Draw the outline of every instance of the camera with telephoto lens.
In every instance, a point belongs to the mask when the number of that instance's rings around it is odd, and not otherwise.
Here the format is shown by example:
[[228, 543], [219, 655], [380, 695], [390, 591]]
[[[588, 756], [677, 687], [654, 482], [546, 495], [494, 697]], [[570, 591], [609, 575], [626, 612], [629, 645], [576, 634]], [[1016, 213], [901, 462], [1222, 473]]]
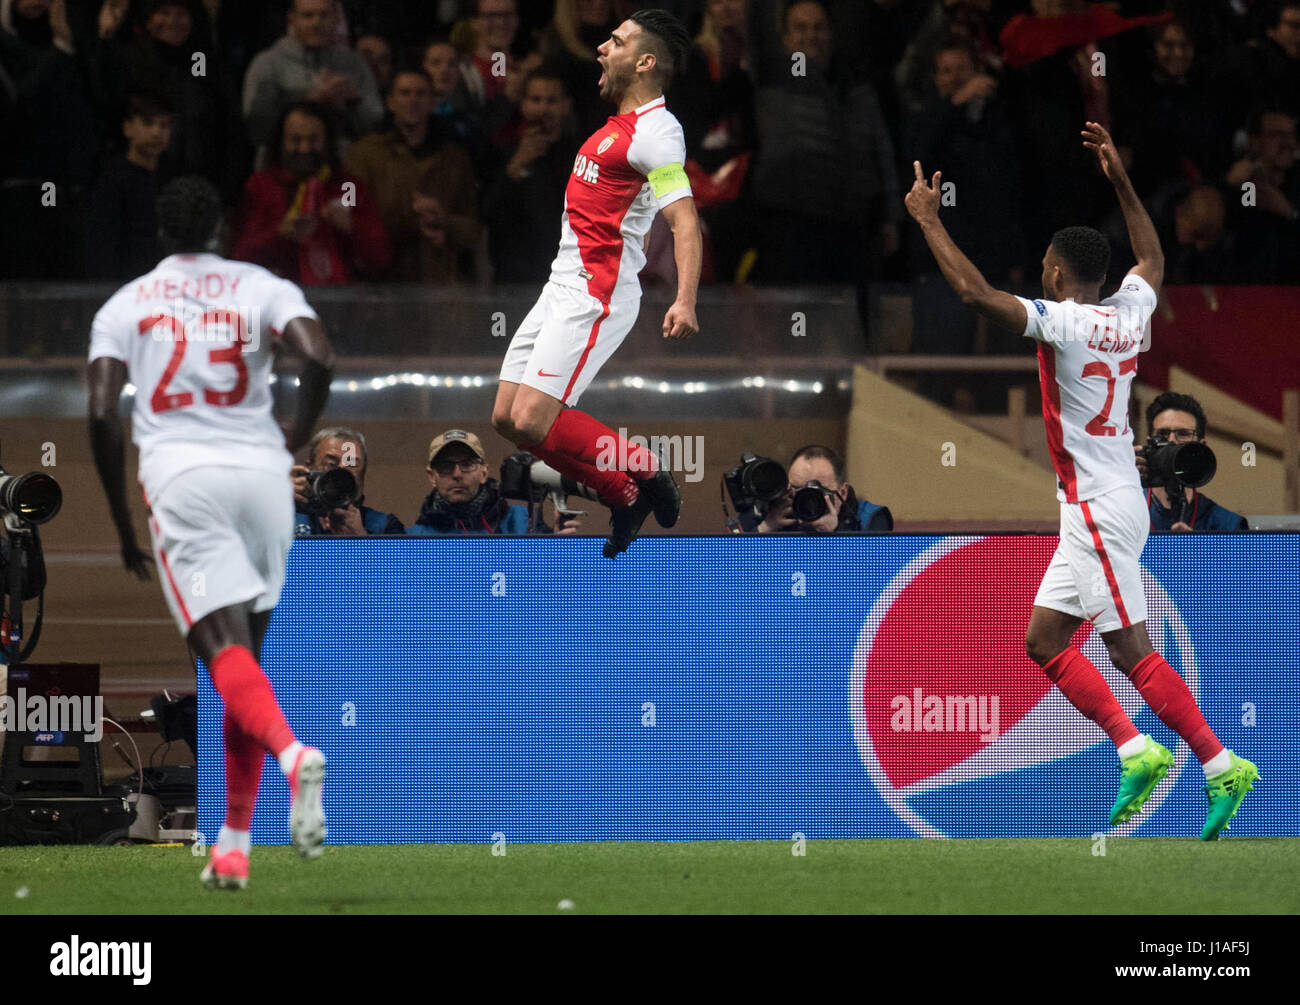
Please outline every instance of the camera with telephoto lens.
[[757, 521], [761, 521], [767, 514], [785, 495], [788, 488], [788, 476], [784, 467], [777, 461], [747, 452], [742, 455], [740, 465], [723, 475], [723, 481], [735, 509], [741, 518], [751, 516]]
[[33, 472], [22, 475], [11, 475], [0, 465], [0, 519], [11, 520], [30, 526], [42, 524], [49, 521], [59, 512], [62, 502], [61, 488], [55, 479], [43, 472]]
[[304, 511], [311, 516], [326, 517], [335, 509], [345, 509], [354, 503], [358, 496], [358, 486], [354, 475], [345, 468], [340, 467], [330, 469], [309, 471], [306, 476], [307, 486], [305, 493], [307, 501]]
[[792, 514], [799, 523], [812, 523], [826, 515], [830, 510], [827, 497], [834, 492], [813, 479], [791, 494], [786, 468], [773, 459], [745, 453], [739, 466], [723, 475], [723, 480], [737, 513], [752, 517], [760, 523], [781, 500], [789, 495]]
[[1143, 487], [1158, 487], [1167, 489], [1174, 497], [1181, 498], [1184, 487], [1198, 488], [1208, 484], [1216, 473], [1217, 463], [1214, 453], [1207, 445], [1197, 441], [1178, 443], [1149, 435], [1142, 452], [1147, 466], [1147, 475], [1142, 481]]

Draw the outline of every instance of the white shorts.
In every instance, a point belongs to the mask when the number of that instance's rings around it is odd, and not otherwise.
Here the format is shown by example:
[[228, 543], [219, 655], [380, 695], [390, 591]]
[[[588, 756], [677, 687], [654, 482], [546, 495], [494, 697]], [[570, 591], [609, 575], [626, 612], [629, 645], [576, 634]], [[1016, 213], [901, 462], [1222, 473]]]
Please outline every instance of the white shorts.
[[574, 405], [602, 367], [626, 337], [638, 317], [640, 297], [627, 298], [606, 304], [582, 290], [547, 281], [537, 302], [519, 326], [508, 348], [500, 373], [500, 380], [531, 386], [569, 405]]
[[1061, 503], [1060, 540], [1033, 603], [1091, 621], [1099, 634], [1146, 621], [1147, 613], [1140, 572], [1140, 557], [1150, 530], [1150, 518], [1142, 491], [1134, 487], [1123, 487], [1081, 503]]
[[230, 467], [202, 467], [182, 471], [167, 482], [158, 496], [149, 500], [150, 524], [157, 570], [168, 605], [181, 633], [187, 636], [194, 623], [215, 610], [251, 601], [254, 613], [270, 610], [278, 602], [285, 578], [287, 554], [293, 538], [294, 506], [292, 485], [287, 469], [282, 475], [258, 469]]

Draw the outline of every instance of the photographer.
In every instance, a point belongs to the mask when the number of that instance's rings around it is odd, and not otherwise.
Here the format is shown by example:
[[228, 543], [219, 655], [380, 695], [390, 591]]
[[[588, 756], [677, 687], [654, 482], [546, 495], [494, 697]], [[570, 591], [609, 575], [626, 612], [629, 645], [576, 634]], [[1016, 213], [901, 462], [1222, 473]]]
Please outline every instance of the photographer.
[[[296, 510], [295, 536], [366, 536], [404, 533], [404, 525], [393, 514], [375, 510], [363, 505], [365, 476], [368, 459], [365, 438], [359, 431], [341, 427], [326, 427], [315, 433], [308, 446], [309, 465], [295, 465], [291, 470]], [[344, 506], [329, 506], [320, 493], [313, 491], [311, 475], [339, 469], [348, 469], [355, 481], [355, 490], [347, 494], [352, 497]]]
[[[1247, 529], [1247, 521], [1243, 516], [1223, 508], [1194, 488], [1176, 483], [1172, 505], [1169, 491], [1165, 486], [1150, 483], [1148, 447], [1136, 447], [1136, 462], [1144, 485], [1149, 485], [1147, 495], [1152, 531], [1230, 531]], [[1157, 396], [1147, 409], [1148, 433], [1156, 442], [1169, 444], [1205, 443], [1206, 415], [1194, 397], [1173, 392], [1166, 392]], [[1177, 498], [1177, 489], [1181, 489], [1182, 499]]]
[[[799, 532], [811, 534], [867, 532], [887, 532], [893, 529], [892, 515], [887, 508], [862, 500], [857, 500], [852, 486], [845, 482], [843, 460], [834, 450], [823, 446], [809, 445], [797, 451], [788, 466], [788, 489], [756, 526], [742, 518], [741, 527], [746, 532], [770, 533]], [[809, 486], [820, 487], [825, 496], [828, 511], [822, 517], [807, 523], [798, 520], [792, 510], [792, 500], [796, 492]]]
[[490, 477], [484, 450], [478, 436], [461, 430], [451, 429], [434, 438], [429, 445], [426, 472], [431, 489], [424, 501], [417, 522], [406, 530], [407, 535], [420, 536], [474, 534], [523, 534], [528, 532], [527, 507], [511, 504], [502, 494], [497, 480]]

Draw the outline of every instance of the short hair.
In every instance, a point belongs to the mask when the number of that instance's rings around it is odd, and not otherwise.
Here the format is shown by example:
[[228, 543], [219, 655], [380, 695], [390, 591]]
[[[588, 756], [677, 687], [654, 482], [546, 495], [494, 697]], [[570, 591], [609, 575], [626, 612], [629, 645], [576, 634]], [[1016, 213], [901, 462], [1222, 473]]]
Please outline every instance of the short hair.
[[782, 11], [782, 19], [781, 23], [783, 32], [789, 29], [788, 17], [791, 10], [796, 6], [803, 4], [810, 3], [820, 8], [823, 14], [829, 22], [829, 13], [824, 3], [820, 0], [787, 0]]
[[123, 122], [136, 118], [144, 119], [175, 115], [175, 104], [167, 94], [160, 92], [149, 91], [132, 93], [128, 98], [123, 116]]
[[653, 53], [656, 58], [656, 68], [661, 74], [661, 79], [665, 86], [683, 64], [691, 44], [690, 34], [682, 22], [671, 12], [658, 8], [650, 8], [632, 13], [627, 19], [639, 26], [646, 37], [640, 51]]
[[206, 250], [212, 245], [223, 215], [223, 207], [220, 193], [211, 181], [201, 176], [189, 175], [173, 179], [164, 186], [154, 203], [162, 246], [171, 253], [192, 252]]
[[364, 474], [368, 465], [368, 449], [364, 435], [357, 430], [351, 428], [338, 426], [330, 426], [319, 429], [310, 440], [308, 446], [308, 461], [314, 460], [317, 448], [325, 440], [335, 438], [354, 442], [360, 446], [362, 456], [359, 470]]
[[939, 55], [944, 52], [959, 51], [967, 55], [977, 70], [981, 69], [981, 61], [977, 50], [971, 39], [965, 35], [954, 32], [948, 34], [934, 50], [932, 62], [936, 64]]
[[567, 97], [568, 95], [568, 87], [563, 73], [555, 64], [545, 63], [528, 71], [523, 80], [520, 91], [521, 95], [525, 94], [529, 85], [535, 80], [544, 80], [558, 82]]
[[823, 459], [829, 462], [833, 470], [837, 482], [842, 485], [845, 481], [845, 472], [843, 456], [831, 448], [819, 445], [807, 445], [797, 450], [791, 458], [790, 465], [801, 459], [813, 460], [818, 459]]
[[393, 72], [385, 93], [385, 97], [390, 96], [395, 89], [398, 78], [405, 75], [416, 75], [421, 77], [432, 91], [433, 82], [429, 75], [420, 65], [411, 63], [401, 63]]
[[1300, 7], [1300, 0], [1276, 0], [1278, 1], [1265, 5], [1260, 15], [1259, 15], [1265, 27], [1269, 29], [1276, 29], [1281, 22], [1283, 14], [1289, 9]]
[[320, 103], [308, 101], [295, 101], [285, 107], [278, 118], [268, 145], [267, 154], [269, 163], [279, 167], [282, 161], [283, 141], [287, 119], [295, 112], [315, 118], [323, 123], [326, 133], [325, 146], [327, 160], [332, 163], [337, 159], [337, 123], [334, 115], [328, 107]]
[[[1296, 121], [1296, 115], [1278, 103], [1271, 102], [1256, 106], [1250, 112], [1245, 124], [1245, 131], [1248, 136], [1259, 136], [1263, 131], [1263, 120], [1266, 115], [1281, 115]], [[1300, 0], [1297, 0], [1297, 6], [1300, 6]]]
[[1203, 408], [1195, 398], [1190, 395], [1169, 391], [1160, 394], [1151, 402], [1146, 411], [1148, 433], [1153, 433], [1155, 417], [1163, 412], [1172, 409], [1192, 414], [1196, 422], [1196, 434], [1199, 439], [1205, 436], [1207, 421]]
[[1106, 237], [1098, 230], [1085, 226], [1072, 226], [1058, 231], [1053, 235], [1050, 245], [1065, 263], [1076, 280], [1085, 283], [1100, 283], [1105, 280], [1110, 258], [1110, 246]]

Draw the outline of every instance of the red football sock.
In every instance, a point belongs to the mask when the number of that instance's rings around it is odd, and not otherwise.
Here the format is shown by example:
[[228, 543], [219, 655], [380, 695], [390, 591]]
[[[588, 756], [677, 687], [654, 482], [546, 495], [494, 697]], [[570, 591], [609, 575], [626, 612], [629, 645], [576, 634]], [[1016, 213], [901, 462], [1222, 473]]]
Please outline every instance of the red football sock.
[[[629, 442], [611, 429], [585, 413], [572, 409], [564, 409], [557, 417], [546, 437], [538, 444], [522, 446], [564, 474], [594, 489], [604, 504], [613, 507], [630, 505], [639, 495], [635, 482], [653, 476], [657, 470], [657, 462], [652, 452]], [[625, 460], [626, 470], [619, 466]]]
[[223, 717], [223, 731], [225, 751], [226, 783], [226, 808], [225, 827], [246, 831], [251, 829], [251, 820], [262, 773], [266, 750], [262, 744], [239, 729], [228, 710]]
[[225, 648], [213, 658], [208, 670], [213, 684], [225, 703], [227, 716], [233, 719], [240, 730], [276, 756], [296, 740], [278, 704], [269, 681], [250, 651], [242, 646], [232, 645]]
[[1077, 710], [1104, 730], [1117, 748], [1129, 740], [1139, 735], [1139, 731], [1123, 710], [1100, 671], [1080, 650], [1072, 646], [1065, 649], [1042, 668], [1044, 672]]
[[1162, 722], [1179, 735], [1190, 747], [1201, 763], [1207, 762], [1223, 750], [1224, 746], [1217, 738], [1200, 711], [1190, 690], [1182, 678], [1159, 653], [1153, 652], [1137, 663], [1128, 676], [1144, 700]]

